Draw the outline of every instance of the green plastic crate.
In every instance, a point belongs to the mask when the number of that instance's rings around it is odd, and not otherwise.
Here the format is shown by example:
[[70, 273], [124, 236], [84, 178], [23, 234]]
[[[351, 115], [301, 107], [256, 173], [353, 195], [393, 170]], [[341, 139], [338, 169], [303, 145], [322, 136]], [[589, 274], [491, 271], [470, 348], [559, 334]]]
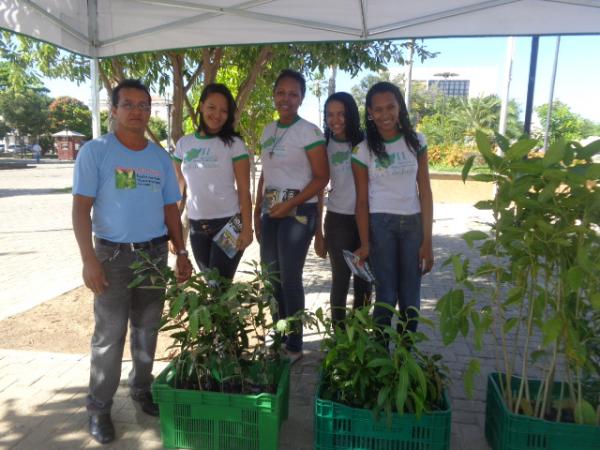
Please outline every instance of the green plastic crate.
[[243, 395], [175, 389], [166, 382], [167, 375], [171, 369], [171, 364], [158, 376], [152, 386], [154, 401], [159, 404], [161, 432], [164, 448], [184, 448], [200, 450], [278, 450], [280, 425], [288, 417], [290, 367], [287, 360], [281, 367], [281, 373], [276, 394]]
[[[487, 441], [493, 450], [596, 450], [600, 449], [600, 427], [567, 423], [555, 422], [516, 414], [508, 410], [503, 399], [499, 382], [501, 374], [493, 373], [488, 376], [487, 389], [485, 432]], [[520, 383], [520, 377], [512, 377], [511, 382], [512, 391], [517, 395]], [[529, 380], [529, 387], [531, 392], [537, 392], [540, 384], [539, 380]], [[558, 397], [560, 390], [560, 382], [555, 382], [552, 393]]]
[[444, 393], [444, 410], [424, 414], [418, 419], [413, 414], [394, 414], [390, 425], [384, 412], [376, 422], [371, 410], [350, 407], [336, 402], [321, 399], [319, 386], [315, 403], [314, 428], [314, 450], [446, 450], [450, 449], [451, 423], [451, 413], [450, 404], [446, 393]]

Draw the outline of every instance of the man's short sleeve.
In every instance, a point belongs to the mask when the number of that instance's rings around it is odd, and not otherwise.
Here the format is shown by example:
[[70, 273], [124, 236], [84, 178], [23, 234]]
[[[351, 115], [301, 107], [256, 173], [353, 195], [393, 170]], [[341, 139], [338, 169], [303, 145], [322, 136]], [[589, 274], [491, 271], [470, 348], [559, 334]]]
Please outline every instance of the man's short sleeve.
[[163, 199], [165, 205], [175, 203], [182, 198], [176, 176], [174, 167], [171, 161], [168, 157], [165, 160], [165, 183], [163, 187]]
[[73, 187], [72, 191], [73, 195], [81, 195], [95, 198], [97, 195], [99, 176], [98, 166], [96, 156], [99, 149], [94, 147], [94, 143], [90, 142], [82, 147], [77, 156], [74, 169], [73, 182]]

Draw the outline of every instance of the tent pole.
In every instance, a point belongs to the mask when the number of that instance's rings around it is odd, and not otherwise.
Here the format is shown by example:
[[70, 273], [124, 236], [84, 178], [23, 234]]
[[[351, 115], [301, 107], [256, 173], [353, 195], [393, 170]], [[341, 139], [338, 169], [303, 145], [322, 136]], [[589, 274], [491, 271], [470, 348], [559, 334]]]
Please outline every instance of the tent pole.
[[98, 51], [97, 47], [98, 43], [98, 24], [97, 20], [98, 14], [98, 9], [97, 0], [87, 0], [88, 6], [88, 31], [90, 42], [90, 54], [92, 57], [90, 61], [91, 95], [92, 117], [92, 135], [94, 139], [98, 138], [100, 135], [100, 129], [99, 92], [98, 90], [99, 82], [99, 70]]
[[510, 86], [512, 78], [512, 68], [514, 53], [514, 47], [515, 40], [512, 36], [507, 38], [507, 46], [505, 64], [505, 68], [504, 81], [505, 79], [501, 108], [498, 133], [504, 135], [506, 131], [506, 126], [508, 111], [508, 106], [510, 94]]
[[537, 64], [539, 43], [539, 36], [533, 36], [532, 38], [530, 62], [530, 66], [528, 83], [528, 87], [526, 105], [524, 125], [524, 134], [530, 135], [531, 129], [531, 122], [533, 107], [533, 101], [535, 86]]
[[94, 139], [98, 138], [101, 133], [100, 121], [99, 98], [99, 93], [98, 89], [99, 81], [99, 65], [98, 58], [91, 58], [90, 61], [91, 89], [91, 98], [92, 120], [92, 135]]
[[553, 106], [553, 100], [555, 84], [557, 69], [559, 53], [560, 43], [560, 36], [557, 36], [556, 42], [555, 55], [554, 59], [550, 90], [549, 94], [548, 109], [547, 114], [545, 131], [544, 138], [544, 151], [546, 151], [548, 147], [552, 114]]

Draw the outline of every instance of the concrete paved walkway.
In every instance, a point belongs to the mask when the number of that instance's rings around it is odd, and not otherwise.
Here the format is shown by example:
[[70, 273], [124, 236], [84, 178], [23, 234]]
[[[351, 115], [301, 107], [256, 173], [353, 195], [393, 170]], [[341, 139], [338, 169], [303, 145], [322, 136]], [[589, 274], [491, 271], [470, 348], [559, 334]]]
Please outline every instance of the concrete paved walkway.
[[[87, 434], [84, 402], [89, 374], [89, 355], [23, 352], [0, 348], [0, 449], [18, 449], [25, 450], [109, 448], [114, 449], [162, 449], [158, 421], [137, 410], [128, 397], [125, 384], [118, 391], [113, 412], [118, 438], [115, 443], [105, 446], [98, 445]], [[0, 263], [0, 320], [28, 309], [80, 285], [80, 260], [71, 227], [70, 213], [72, 165], [45, 162], [37, 167], [3, 170], [0, 175]], [[483, 435], [485, 376], [477, 377], [475, 398], [468, 400], [462, 387], [462, 372], [467, 362], [475, 353], [468, 343], [460, 343], [450, 348], [443, 348], [438, 333], [432, 332], [428, 348], [444, 355], [454, 381], [451, 391], [453, 414], [452, 449], [478, 450], [487, 448]], [[422, 299], [423, 313], [432, 319], [436, 300], [451, 286], [452, 278], [448, 268], [441, 268], [442, 261], [452, 252], [470, 252], [459, 237], [465, 230], [479, 227], [486, 217], [470, 206], [457, 204], [435, 204], [434, 244], [437, 263], [434, 272], [423, 279]], [[312, 424], [312, 407], [318, 366], [320, 358], [318, 336], [308, 336], [307, 355], [292, 369], [290, 414], [281, 431], [280, 449], [302, 450], [313, 449]], [[317, 258], [311, 250], [306, 264], [305, 277], [308, 309], [327, 305], [330, 279], [328, 262]], [[482, 373], [493, 370], [490, 352], [482, 355]], [[244, 260], [258, 259], [258, 248], [255, 242], [244, 256]], [[123, 382], [131, 365], [127, 360], [123, 367]], [[158, 362], [154, 368], [157, 374], [165, 365]]]

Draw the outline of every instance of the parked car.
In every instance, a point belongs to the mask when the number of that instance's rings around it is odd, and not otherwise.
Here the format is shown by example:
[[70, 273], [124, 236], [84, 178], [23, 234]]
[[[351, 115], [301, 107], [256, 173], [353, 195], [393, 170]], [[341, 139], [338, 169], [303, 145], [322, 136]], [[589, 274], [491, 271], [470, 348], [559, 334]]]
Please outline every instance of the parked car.
[[0, 144], [0, 153], [4, 153], [6, 150], [5, 146], [4, 144]]
[[24, 147], [20, 145], [16, 144], [10, 144], [8, 147], [7, 151], [9, 152], [16, 153], [20, 153], [24, 151]]

